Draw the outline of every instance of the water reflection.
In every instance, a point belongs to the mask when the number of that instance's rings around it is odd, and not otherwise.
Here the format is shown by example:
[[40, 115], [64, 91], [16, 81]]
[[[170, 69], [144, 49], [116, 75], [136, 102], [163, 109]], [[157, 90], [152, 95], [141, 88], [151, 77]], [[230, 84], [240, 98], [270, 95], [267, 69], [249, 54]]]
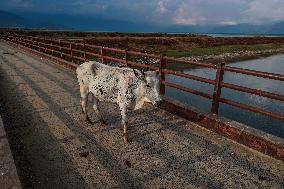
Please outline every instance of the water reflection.
[[[243, 123], [277, 136], [284, 138], [284, 122], [272, 118], [248, 111], [237, 108], [221, 103], [219, 111], [220, 115]], [[278, 94], [284, 95], [284, 82], [282, 81], [271, 80], [262, 78], [234, 73], [226, 72], [224, 76], [224, 81], [230, 83], [266, 91]], [[255, 95], [240, 92], [224, 88], [222, 91], [222, 97], [230, 99], [247, 104], [260, 107], [266, 110], [279, 113], [284, 114], [284, 102], [273, 100]], [[284, 74], [284, 55], [277, 55], [266, 58], [239, 62], [231, 64], [229, 65], [231, 66], [281, 74]], [[211, 100], [168, 87], [166, 89], [166, 96], [173, 98], [206, 111], [210, 111], [211, 107]], [[195, 89], [212, 95], [214, 87], [211, 85], [171, 75], [167, 75], [165, 80]], [[194, 75], [204, 77], [211, 79], [215, 79], [215, 70], [207, 68], [187, 70], [183, 72]]]

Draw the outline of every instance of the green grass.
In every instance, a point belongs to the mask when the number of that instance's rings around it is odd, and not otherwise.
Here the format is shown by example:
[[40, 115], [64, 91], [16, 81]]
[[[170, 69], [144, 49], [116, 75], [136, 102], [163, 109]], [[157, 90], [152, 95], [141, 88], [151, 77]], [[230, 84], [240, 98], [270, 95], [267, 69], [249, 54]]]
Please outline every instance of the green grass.
[[[195, 57], [199, 56], [199, 57], [211, 55], [219, 55], [225, 53], [234, 53], [242, 51], [262, 51], [272, 49], [284, 48], [284, 45], [279, 43], [275, 43], [271, 44], [267, 44], [247, 45], [231, 45], [214, 47], [202, 48], [196, 48], [188, 50], [168, 50], [163, 52], [164, 55], [177, 58], [184, 57]], [[220, 62], [221, 61], [225, 63], [230, 63], [238, 61], [257, 58], [263, 56], [267, 56], [272, 55], [268, 53], [264, 53], [259, 55], [260, 54], [249, 56], [247, 56], [233, 57], [225, 59], [220, 60], [222, 59], [215, 58], [207, 59], [206, 62], [209, 63], [215, 64]], [[180, 70], [189, 69], [195, 67], [191, 65], [179, 63], [179, 64], [174, 63], [166, 65], [168, 66], [166, 67], [170, 69]]]
[[278, 43], [275, 43], [271, 44], [267, 44], [247, 45], [231, 45], [214, 47], [204, 48], [196, 48], [188, 50], [168, 50], [163, 52], [164, 55], [172, 57], [190, 57], [199, 56], [214, 55], [218, 55], [224, 53], [233, 53], [241, 51], [255, 51], [271, 49], [275, 49], [279, 48], [284, 47], [283, 44]]

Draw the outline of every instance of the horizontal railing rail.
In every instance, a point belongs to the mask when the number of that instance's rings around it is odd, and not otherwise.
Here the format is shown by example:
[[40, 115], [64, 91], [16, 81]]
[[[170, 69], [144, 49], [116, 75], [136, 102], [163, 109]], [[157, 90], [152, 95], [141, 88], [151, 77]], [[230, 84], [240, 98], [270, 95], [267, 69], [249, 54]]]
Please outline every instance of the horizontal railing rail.
[[225, 68], [224, 66], [224, 71], [234, 72], [237, 73], [249, 75], [254, 76], [265, 78], [277, 80], [284, 81], [284, 75], [283, 75], [272, 73], [265, 72], [252, 70], [240, 68], [228, 66], [226, 66]]
[[[201, 62], [184, 60], [171, 57], [164, 56], [114, 48], [109, 47], [105, 47], [87, 43], [85, 40], [78, 40], [74, 41], [70, 40], [55, 40], [51, 38], [35, 37], [24, 35], [19, 35], [15, 33], [3, 32], [0, 35], [2, 39], [10, 42], [21, 45], [27, 48], [59, 58], [73, 63], [80, 64], [80, 62], [86, 61], [96, 57], [103, 63], [106, 61], [112, 61], [119, 62], [128, 66], [138, 67], [161, 72], [160, 73], [160, 91], [163, 96], [165, 93], [165, 86], [204, 97], [212, 100], [211, 112], [218, 114], [219, 108], [219, 104], [222, 103], [246, 110], [272, 117], [283, 121], [284, 117], [283, 114], [268, 111], [261, 108], [224, 98], [221, 98], [222, 88], [226, 88], [237, 91], [252, 94], [279, 101], [284, 102], [284, 96], [281, 94], [277, 94], [261, 90], [238, 85], [231, 83], [224, 82], [223, 79], [225, 72], [230, 72], [275, 80], [284, 81], [284, 75], [240, 68], [230, 66], [226, 66], [222, 63], [218, 64], [212, 64]], [[188, 64], [194, 66], [209, 68], [217, 71], [216, 72], [215, 79], [210, 79], [185, 73], [168, 68], [172, 64]], [[167, 81], [165, 75], [172, 75], [205, 83], [215, 86], [213, 94], [209, 94], [178, 84]], [[152, 59], [156, 59], [156, 65], [142, 63], [136, 59], [130, 58], [134, 56]], [[113, 57], [113, 53], [118, 53], [120, 56]]]

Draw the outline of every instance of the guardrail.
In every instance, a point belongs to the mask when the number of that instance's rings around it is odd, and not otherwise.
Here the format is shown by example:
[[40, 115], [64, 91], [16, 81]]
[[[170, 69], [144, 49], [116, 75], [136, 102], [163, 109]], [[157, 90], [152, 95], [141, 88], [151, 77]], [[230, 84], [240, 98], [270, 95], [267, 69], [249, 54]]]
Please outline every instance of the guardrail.
[[[105, 63], [105, 61], [113, 61], [122, 63], [131, 66], [139, 67], [159, 71], [160, 73], [160, 91], [162, 95], [164, 95], [166, 86], [204, 97], [212, 100], [211, 112], [218, 114], [219, 104], [222, 103], [268, 116], [284, 121], [284, 115], [246, 104], [221, 97], [222, 88], [226, 88], [246, 93], [254, 94], [260, 96], [284, 102], [284, 96], [279, 94], [272, 93], [265, 91], [246, 87], [224, 82], [223, 77], [225, 72], [231, 72], [270, 79], [284, 81], [284, 75], [258, 71], [228, 66], [226, 66], [222, 63], [216, 64], [210, 64], [201, 62], [187, 61], [165, 56], [138, 52], [119, 49], [100, 46], [89, 44], [84, 40], [74, 42], [70, 40], [58, 40], [21, 35], [13, 33], [6, 32], [0, 34], [0, 37], [5, 40], [12, 42], [48, 55], [74, 63], [79, 64], [90, 59], [95, 57], [100, 59], [101, 63]], [[216, 70], [215, 80], [214, 80], [201, 77], [166, 68], [170, 63], [168, 62], [174, 62], [180, 64], [187, 64], [201, 67], [210, 68]], [[166, 74], [173, 75], [209, 84], [214, 86], [214, 90], [213, 94], [209, 94], [187, 87], [166, 81], [165, 76]], [[158, 65], [154, 65], [144, 64], [136, 61], [130, 56], [136, 56], [145, 57], [158, 60]], [[118, 53], [120, 56], [113, 57], [111, 53]]]

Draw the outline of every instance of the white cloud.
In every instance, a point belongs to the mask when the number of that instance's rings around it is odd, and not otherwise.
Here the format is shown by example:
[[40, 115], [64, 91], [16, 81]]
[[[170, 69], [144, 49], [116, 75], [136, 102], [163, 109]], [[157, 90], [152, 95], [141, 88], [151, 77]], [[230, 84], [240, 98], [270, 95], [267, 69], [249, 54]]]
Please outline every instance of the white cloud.
[[221, 21], [217, 24], [224, 25], [236, 25], [239, 23], [235, 21], [230, 21], [226, 20], [228, 21]]
[[165, 14], [167, 12], [167, 8], [165, 6], [164, 1], [159, 1], [158, 4], [156, 11], [160, 14]]
[[172, 21], [174, 24], [187, 25], [194, 25], [202, 23], [206, 21], [207, 20], [205, 16], [201, 13], [201, 11], [197, 9], [194, 2], [190, 1], [182, 1], [177, 10], [175, 10], [173, 15], [172, 17]]
[[283, 21], [284, 19], [284, 0], [253, 0], [248, 3], [248, 7], [245, 11], [241, 13], [243, 23], [244, 21], [249, 22], [258, 23], [276, 21]]
[[197, 0], [172, 0], [171, 5], [175, 4], [174, 8], [168, 8], [167, 15], [171, 20], [173, 24], [189, 25], [206, 24], [214, 24], [231, 25], [235, 25], [239, 23], [260, 23], [276, 21], [284, 21], [284, 0]]
[[240, 0], [238, 4], [233, 0], [216, 0], [212, 1], [208, 0], [198, 0], [200, 1], [192, 0], [178, 0], [177, 6], [178, 5], [177, 9], [173, 13], [172, 18], [172, 22], [175, 24], [189, 25], [216, 24], [222, 22], [228, 22], [228, 19], [232, 23], [238, 22], [235, 20], [237, 13], [236, 13], [240, 8], [240, 6], [244, 0]]

